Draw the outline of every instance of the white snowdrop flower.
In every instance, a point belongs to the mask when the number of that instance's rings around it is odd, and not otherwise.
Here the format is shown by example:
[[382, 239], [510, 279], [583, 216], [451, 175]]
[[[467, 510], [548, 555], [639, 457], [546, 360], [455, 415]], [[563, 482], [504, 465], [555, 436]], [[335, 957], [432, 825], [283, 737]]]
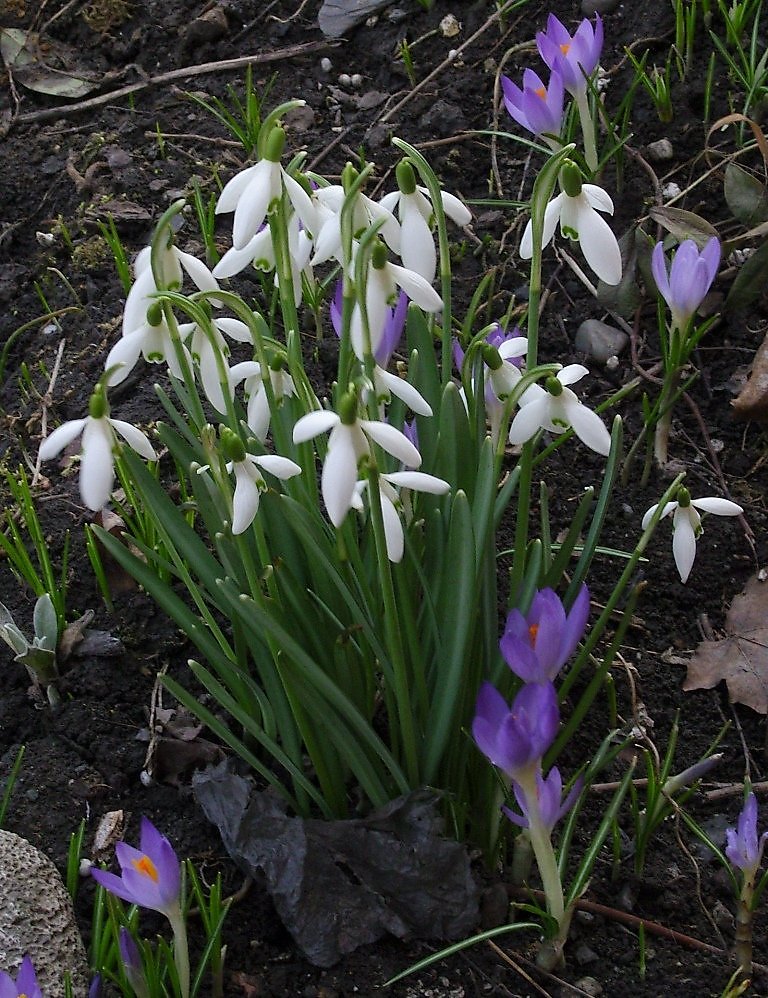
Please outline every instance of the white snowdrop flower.
[[[340, 218], [346, 196], [345, 190], [340, 184], [317, 188], [314, 194], [318, 215], [318, 227], [314, 235], [314, 253], [311, 260], [313, 267], [332, 258], [343, 264]], [[358, 236], [376, 222], [381, 222], [380, 233], [391, 250], [397, 253], [400, 243], [400, 224], [390, 210], [362, 193], [357, 193], [353, 210], [353, 233]]]
[[[673, 556], [682, 583], [686, 582], [692, 569], [696, 552], [696, 541], [702, 532], [700, 511], [723, 516], [736, 516], [743, 512], [742, 507], [732, 501], [715, 497], [692, 499], [688, 490], [681, 487], [678, 493], [678, 500], [668, 502], [663, 509], [662, 518], [673, 513]], [[641, 526], [645, 529], [658, 508], [659, 504], [655, 504], [646, 511]]]
[[357, 419], [357, 399], [353, 393], [344, 397], [341, 404], [341, 414], [327, 410], [316, 410], [300, 418], [294, 427], [293, 436], [294, 443], [305, 442], [324, 432], [330, 432], [321, 478], [321, 490], [328, 515], [334, 526], [339, 527], [354, 501], [359, 462], [371, 454], [370, 441], [373, 441], [407, 467], [416, 469], [421, 463], [421, 455], [404, 434], [387, 423]]
[[242, 171], [231, 178], [222, 191], [215, 209], [217, 214], [234, 212], [233, 239], [235, 249], [243, 250], [261, 228], [268, 214], [273, 211], [281, 199], [284, 190], [304, 226], [312, 233], [316, 232], [317, 215], [311, 198], [303, 186], [282, 168], [280, 160], [285, 142], [285, 131], [277, 125], [268, 136], [264, 157], [257, 164]]
[[[404, 549], [404, 532], [401, 520], [401, 512], [408, 516], [410, 512], [410, 503], [407, 508], [397, 487], [404, 491], [412, 490], [437, 495], [447, 493], [450, 489], [450, 483], [431, 475], [412, 470], [378, 475], [379, 490], [387, 551], [389, 561], [398, 563], [402, 560]], [[356, 483], [352, 504], [355, 509], [363, 510], [362, 493], [369, 487], [367, 479]]]
[[[586, 261], [601, 280], [610, 285], [620, 283], [622, 272], [621, 252], [615, 234], [598, 212], [613, 214], [614, 207], [610, 196], [601, 188], [592, 184], [582, 184], [580, 173], [575, 165], [567, 162], [560, 173], [566, 188], [548, 203], [545, 210], [542, 245], [547, 246], [552, 239], [558, 223], [564, 236], [579, 242]], [[532, 240], [532, 225], [529, 219], [520, 246], [520, 256], [524, 259], [530, 259], [533, 251]]]
[[[265, 377], [260, 363], [255, 361], [247, 361], [232, 366], [229, 372], [231, 390], [242, 381], [247, 400], [246, 421], [249, 428], [259, 442], [266, 440], [271, 420], [271, 412], [267, 392], [264, 386]], [[289, 372], [279, 363], [275, 362], [276, 366], [268, 368], [268, 375], [275, 401], [278, 405], [283, 398], [296, 395], [295, 385]]]
[[[421, 275], [430, 283], [434, 281], [436, 274], [437, 255], [431, 227], [434, 213], [427, 188], [417, 186], [412, 166], [406, 159], [399, 163], [396, 171], [398, 190], [389, 193], [381, 199], [380, 204], [393, 213], [397, 210], [400, 226], [399, 244], [391, 248], [400, 255], [405, 267]], [[471, 221], [471, 212], [458, 198], [446, 192], [441, 192], [442, 205], [446, 215], [462, 227]]]
[[410, 383], [398, 375], [389, 372], [375, 364], [373, 371], [373, 384], [377, 399], [383, 399], [387, 400], [393, 395], [405, 403], [414, 413], [424, 416], [433, 416], [431, 407], [418, 390]]
[[611, 442], [610, 434], [597, 414], [582, 404], [573, 391], [567, 386], [576, 382], [589, 373], [587, 368], [577, 363], [562, 368], [555, 377], [546, 379], [546, 388], [533, 384], [526, 390], [520, 400], [521, 405], [512, 422], [509, 432], [509, 441], [512, 445], [527, 442], [540, 428], [559, 435], [569, 428], [591, 449], [604, 456], [609, 454]]
[[231, 317], [213, 317], [208, 333], [198, 325], [194, 324], [188, 344], [192, 358], [197, 363], [200, 375], [200, 381], [206, 396], [218, 412], [222, 413], [226, 412], [226, 400], [219, 367], [221, 361], [225, 369], [225, 385], [229, 383], [228, 367], [227, 362], [230, 355], [230, 350], [225, 338], [225, 334], [238, 342], [253, 343], [251, 331], [245, 322]]
[[235, 488], [233, 499], [232, 534], [237, 535], [242, 533], [250, 526], [258, 511], [261, 492], [268, 488], [262, 472], [265, 471], [283, 481], [301, 473], [301, 467], [290, 459], [277, 455], [254, 455], [247, 452], [241, 439], [226, 427], [222, 432], [222, 448], [229, 459], [226, 465], [227, 472], [235, 476]]
[[114, 452], [118, 445], [117, 434], [123, 437], [130, 447], [147, 460], [156, 461], [157, 456], [146, 435], [128, 422], [111, 418], [108, 414], [107, 401], [102, 390], [97, 387], [90, 399], [88, 417], [66, 422], [53, 431], [41, 444], [39, 451], [40, 461], [46, 461], [54, 457], [81, 434], [80, 492], [85, 506], [94, 511], [100, 511], [108, 502], [114, 485]]

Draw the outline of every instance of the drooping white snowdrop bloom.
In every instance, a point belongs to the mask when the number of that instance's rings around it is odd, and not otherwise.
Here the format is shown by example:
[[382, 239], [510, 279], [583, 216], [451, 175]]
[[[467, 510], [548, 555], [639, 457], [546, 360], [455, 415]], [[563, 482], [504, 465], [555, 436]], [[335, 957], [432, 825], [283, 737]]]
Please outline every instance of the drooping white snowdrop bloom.
[[255, 455], [247, 452], [241, 439], [231, 430], [224, 428], [221, 438], [224, 454], [230, 459], [226, 465], [227, 472], [235, 476], [235, 488], [233, 499], [232, 532], [235, 536], [242, 533], [250, 526], [258, 511], [261, 492], [267, 489], [267, 484], [262, 474], [263, 470], [283, 481], [301, 473], [301, 467], [290, 459], [277, 455]]
[[340, 526], [353, 503], [360, 461], [371, 454], [370, 441], [374, 442], [408, 468], [417, 468], [421, 463], [421, 456], [416, 448], [403, 433], [384, 422], [357, 419], [357, 399], [353, 393], [344, 397], [340, 406], [341, 414], [327, 410], [316, 410], [300, 418], [294, 427], [293, 436], [294, 443], [306, 442], [322, 433], [330, 431], [321, 479], [321, 491], [330, 520], [336, 527]]
[[[417, 186], [413, 168], [407, 160], [401, 160], [396, 171], [398, 189], [385, 195], [379, 203], [392, 213], [396, 210], [400, 223], [399, 243], [391, 248], [400, 255], [404, 267], [421, 275], [431, 284], [435, 279], [437, 258], [434, 240], [431, 228], [434, 212], [427, 189]], [[471, 217], [469, 209], [455, 196], [446, 192], [441, 192], [442, 207], [447, 217], [462, 226], [469, 224]]]
[[[227, 361], [230, 355], [230, 350], [224, 334], [238, 342], [253, 343], [251, 331], [245, 322], [231, 317], [213, 317], [208, 332], [195, 323], [188, 343], [190, 354], [198, 366], [202, 386], [207, 398], [219, 413], [227, 412], [226, 405], [225, 390], [222, 383], [222, 372], [224, 375], [224, 386], [230, 381], [228, 373]], [[220, 363], [226, 370], [220, 372]]]
[[94, 511], [100, 511], [108, 502], [114, 485], [114, 451], [118, 445], [117, 434], [124, 438], [130, 447], [147, 460], [157, 460], [157, 456], [146, 435], [127, 421], [110, 418], [104, 392], [98, 386], [91, 397], [88, 417], [66, 422], [54, 430], [41, 444], [39, 451], [40, 460], [45, 461], [54, 457], [81, 434], [80, 492], [85, 506]]
[[317, 215], [311, 198], [302, 185], [282, 168], [280, 160], [285, 142], [285, 131], [277, 125], [272, 130], [267, 140], [264, 157], [256, 164], [243, 170], [228, 181], [220, 195], [215, 209], [217, 214], [234, 212], [233, 241], [236, 250], [244, 250], [260, 229], [268, 214], [275, 209], [285, 191], [296, 213], [307, 230], [315, 234], [317, 222]]
[[[450, 483], [431, 475], [414, 471], [404, 471], [378, 475], [378, 482], [387, 552], [390, 561], [398, 563], [402, 560], [404, 549], [404, 532], [400, 514], [410, 517], [410, 502], [403, 501], [410, 490], [438, 495], [447, 493], [450, 489]], [[369, 480], [363, 480], [356, 483], [352, 506], [359, 511], [363, 510], [362, 494], [369, 486]]]
[[[736, 516], [743, 512], [742, 507], [732, 501], [715, 497], [692, 499], [688, 490], [681, 487], [676, 501], [671, 501], [666, 504], [662, 513], [663, 518], [673, 513], [673, 555], [682, 583], [686, 582], [692, 569], [696, 552], [696, 542], [702, 532], [700, 511], [723, 516]], [[641, 526], [645, 529], [658, 508], [659, 504], [655, 504], [646, 511]]]
[[[340, 185], [331, 185], [324, 187], [319, 187], [314, 193], [318, 214], [318, 228], [314, 235], [314, 252], [311, 262], [314, 267], [333, 258], [343, 265], [341, 229], [341, 211], [346, 198], [344, 187]], [[380, 233], [391, 250], [397, 253], [400, 243], [400, 224], [390, 210], [361, 192], [356, 195], [353, 210], [353, 232], [357, 237], [377, 221], [381, 223]]]
[[[271, 421], [271, 412], [268, 395], [264, 385], [265, 374], [260, 363], [255, 361], [247, 361], [231, 366], [230, 371], [230, 384], [232, 391], [242, 380], [247, 401], [246, 421], [249, 428], [261, 443], [266, 439]], [[282, 364], [275, 361], [275, 367], [268, 367], [268, 376], [275, 401], [278, 405], [283, 398], [297, 395], [292, 377]]]
[[[598, 212], [613, 214], [614, 207], [612, 200], [605, 190], [593, 184], [582, 184], [580, 173], [575, 165], [567, 162], [560, 173], [566, 188], [548, 203], [545, 210], [542, 245], [547, 246], [553, 237], [559, 221], [562, 234], [567, 238], [578, 241], [587, 262], [601, 280], [610, 285], [620, 283], [622, 272], [621, 252], [616, 237], [608, 224]], [[531, 259], [533, 250], [532, 237], [532, 224], [529, 219], [520, 246], [520, 256], [524, 259]]]
[[567, 386], [576, 382], [589, 373], [587, 368], [577, 363], [562, 368], [556, 376], [547, 379], [545, 389], [535, 383], [526, 390], [520, 400], [520, 407], [510, 426], [509, 437], [510, 444], [521, 444], [530, 439], [540, 428], [559, 435], [570, 427], [586, 445], [601, 455], [607, 456], [610, 450], [611, 440], [609, 433], [599, 416], [581, 403], [573, 391]]

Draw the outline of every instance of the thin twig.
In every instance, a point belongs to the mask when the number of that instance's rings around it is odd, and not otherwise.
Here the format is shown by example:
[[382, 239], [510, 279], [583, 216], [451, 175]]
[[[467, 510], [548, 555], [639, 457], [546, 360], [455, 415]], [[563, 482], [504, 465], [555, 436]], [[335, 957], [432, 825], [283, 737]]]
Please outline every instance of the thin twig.
[[239, 69], [248, 65], [259, 65], [284, 60], [335, 47], [336, 43], [323, 41], [306, 43], [285, 48], [276, 51], [256, 54], [225, 60], [185, 67], [154, 76], [93, 98], [65, 106], [58, 106], [24, 114], [18, 115], [12, 119], [10, 126], [42, 121], [90, 110], [116, 100], [127, 95], [152, 87], [164, 85], [175, 80]]

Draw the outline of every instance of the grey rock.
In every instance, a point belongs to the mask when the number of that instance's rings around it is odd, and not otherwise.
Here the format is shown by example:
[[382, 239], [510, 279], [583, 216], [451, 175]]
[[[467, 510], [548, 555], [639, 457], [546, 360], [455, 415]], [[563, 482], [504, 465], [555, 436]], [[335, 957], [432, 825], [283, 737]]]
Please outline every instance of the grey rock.
[[589, 319], [582, 322], [578, 328], [575, 338], [575, 346], [578, 351], [586, 354], [598, 363], [605, 364], [610, 358], [619, 355], [625, 348], [629, 339], [626, 333], [614, 327], [595, 319]]
[[446, 137], [466, 130], [468, 126], [467, 118], [460, 107], [438, 98], [427, 112], [423, 114], [419, 120], [419, 127], [429, 135], [435, 135], [439, 137]]
[[585, 966], [598, 961], [599, 957], [591, 948], [584, 944], [580, 944], [576, 949], [575, 956], [576, 963], [581, 966]]
[[20, 836], [0, 829], [0, 967], [14, 976], [25, 954], [29, 955], [35, 968], [39, 985], [46, 998], [64, 998], [63, 975], [67, 971], [71, 974], [74, 998], [85, 998], [88, 991], [88, 967], [85, 949], [77, 928], [70, 898], [58, 872], [50, 859]]
[[594, 977], [584, 977], [576, 982], [576, 986], [588, 995], [597, 997], [603, 994], [603, 989], [599, 982]]
[[353, 28], [362, 23], [371, 15], [380, 11], [391, 4], [392, 0], [325, 0], [318, 14], [318, 22], [321, 30], [326, 37], [337, 38], [342, 36]]
[[622, 0], [582, 0], [581, 7], [582, 14], [589, 16], [598, 13], [602, 15], [613, 12], [620, 4]]
[[666, 162], [671, 161], [674, 157], [674, 150], [671, 141], [667, 138], [663, 138], [651, 143], [647, 147], [647, 154], [649, 159], [653, 162]]

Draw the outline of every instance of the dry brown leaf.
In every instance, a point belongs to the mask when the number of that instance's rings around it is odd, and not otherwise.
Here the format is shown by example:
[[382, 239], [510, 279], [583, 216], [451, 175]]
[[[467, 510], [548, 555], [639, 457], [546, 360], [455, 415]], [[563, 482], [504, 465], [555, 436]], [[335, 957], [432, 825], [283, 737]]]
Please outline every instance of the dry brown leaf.
[[750, 378], [737, 397], [732, 403], [736, 418], [761, 422], [768, 420], [768, 336], [766, 336], [756, 353], [753, 363]]
[[689, 663], [687, 675], [683, 687], [685, 691], [714, 688], [722, 679], [726, 682], [731, 702], [745, 704], [761, 714], [768, 714], [768, 584], [753, 576], [747, 584], [745, 591], [734, 599], [726, 618], [726, 637], [720, 640], [701, 642]]

